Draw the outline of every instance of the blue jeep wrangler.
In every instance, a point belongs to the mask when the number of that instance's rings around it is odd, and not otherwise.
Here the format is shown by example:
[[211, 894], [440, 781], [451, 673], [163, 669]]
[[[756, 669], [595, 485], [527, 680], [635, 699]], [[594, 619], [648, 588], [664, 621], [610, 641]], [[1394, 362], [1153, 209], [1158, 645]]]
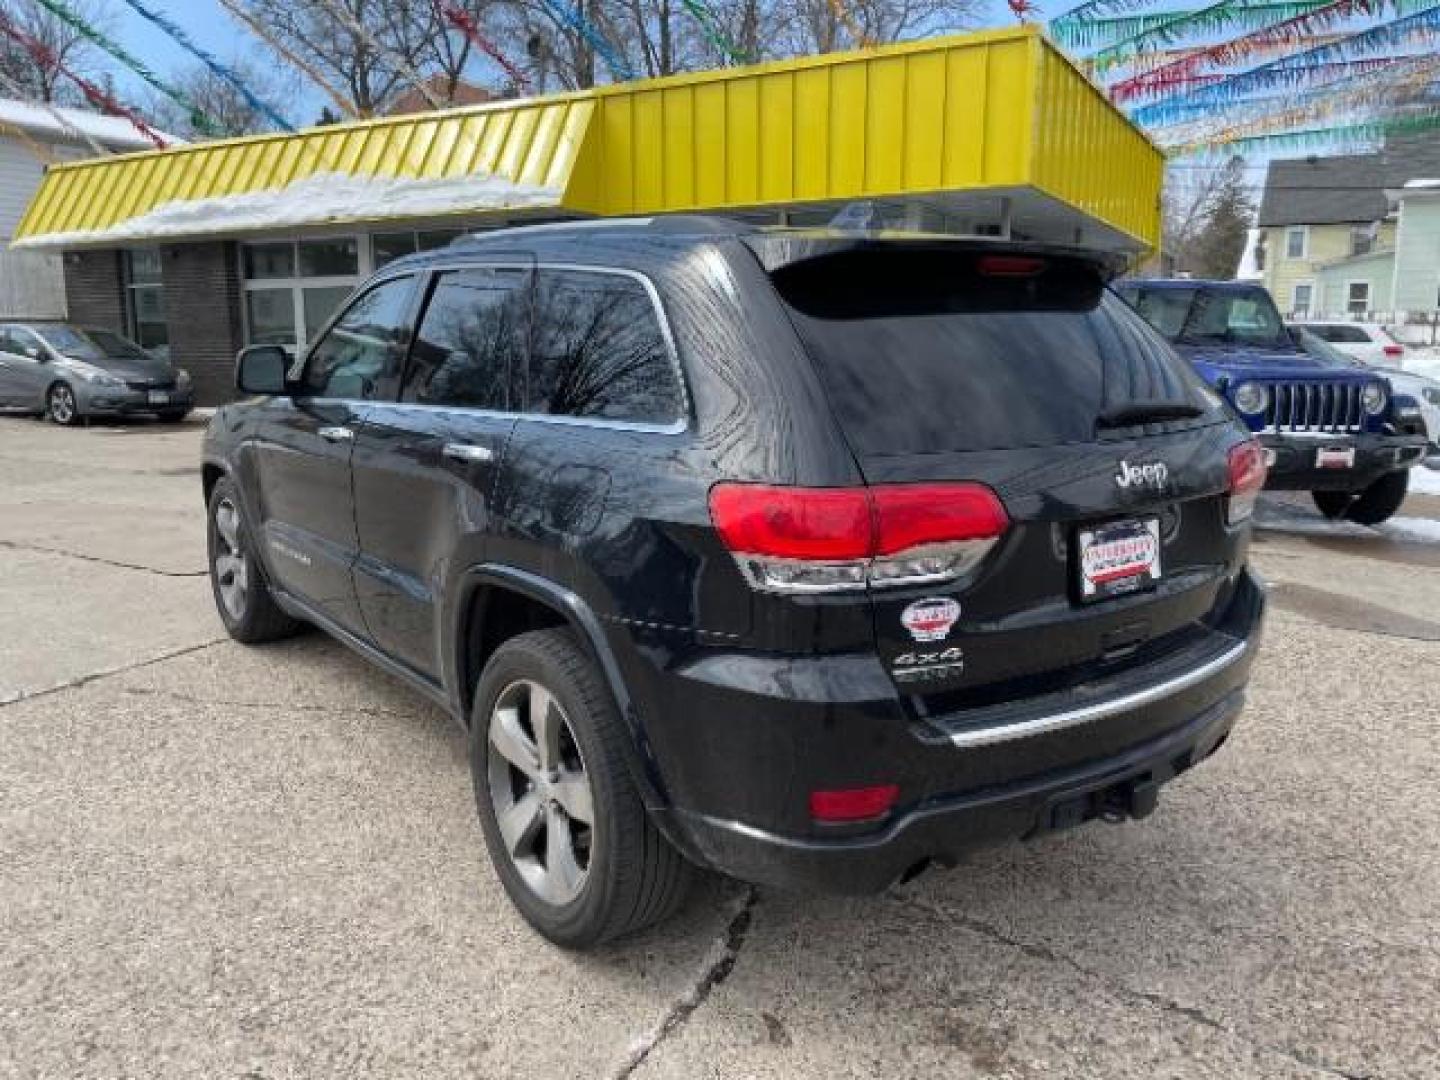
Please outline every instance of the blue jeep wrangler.
[[1308, 491], [1323, 514], [1367, 525], [1379, 524], [1397, 511], [1407, 495], [1408, 469], [1425, 455], [1425, 436], [1413, 434], [1413, 426], [1398, 423], [1389, 383], [1377, 373], [1325, 365], [1299, 347], [1267, 291], [1255, 284], [1181, 279], [1139, 280], [1119, 280], [1113, 288], [1188, 359], [1200, 375], [1228, 401], [1266, 447], [1270, 489]]

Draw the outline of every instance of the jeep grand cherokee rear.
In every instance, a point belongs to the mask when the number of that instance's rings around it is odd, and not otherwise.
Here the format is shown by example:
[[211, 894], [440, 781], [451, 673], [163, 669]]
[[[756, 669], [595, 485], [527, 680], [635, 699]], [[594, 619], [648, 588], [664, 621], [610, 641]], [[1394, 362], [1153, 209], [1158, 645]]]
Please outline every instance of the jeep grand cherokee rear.
[[222, 620], [243, 641], [279, 635], [295, 616], [316, 622], [445, 703], [469, 728], [479, 818], [500, 879], [527, 919], [555, 941], [580, 946], [635, 929], [675, 908], [691, 862], [762, 883], [868, 892], [980, 843], [1151, 811], [1160, 786], [1218, 749], [1236, 718], [1260, 626], [1263, 594], [1246, 566], [1251, 508], [1265, 477], [1261, 451], [1240, 422], [1142, 320], [1105, 290], [1106, 264], [1083, 252], [990, 242], [751, 230], [715, 220], [664, 219], [499, 232], [391, 265], [346, 308], [293, 373], [272, 349], [241, 356], [240, 387], [258, 396], [217, 414], [206, 441], [212, 568]]

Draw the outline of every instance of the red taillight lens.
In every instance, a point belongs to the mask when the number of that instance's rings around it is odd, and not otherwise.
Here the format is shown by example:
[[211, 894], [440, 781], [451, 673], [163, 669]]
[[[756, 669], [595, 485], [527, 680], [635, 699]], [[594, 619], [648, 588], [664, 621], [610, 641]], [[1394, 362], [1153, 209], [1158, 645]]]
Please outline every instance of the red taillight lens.
[[929, 544], [994, 538], [1003, 534], [1009, 524], [1008, 516], [998, 498], [988, 487], [970, 483], [881, 485], [871, 489], [877, 529], [875, 555], [890, 555]]
[[746, 484], [722, 483], [710, 490], [711, 517], [724, 542], [731, 551], [789, 559], [814, 560], [841, 560], [866, 558], [872, 551], [874, 529], [870, 504], [865, 488], [808, 489]]
[[1392, 344], [1383, 346], [1383, 355], [1393, 358], [1403, 356], [1405, 351], [1403, 346], [1398, 344]]
[[898, 797], [898, 786], [890, 784], [862, 788], [812, 792], [810, 796], [810, 811], [813, 819], [818, 822], [834, 823], [862, 821], [881, 817], [892, 809]]
[[1231, 448], [1228, 459], [1230, 492], [1227, 518], [1230, 524], [1237, 524], [1250, 517], [1256, 500], [1265, 483], [1267, 470], [1264, 449], [1258, 441], [1252, 439]]
[[1045, 259], [1023, 256], [989, 255], [980, 257], [975, 264], [980, 275], [994, 277], [1033, 277], [1044, 271], [1046, 264]]

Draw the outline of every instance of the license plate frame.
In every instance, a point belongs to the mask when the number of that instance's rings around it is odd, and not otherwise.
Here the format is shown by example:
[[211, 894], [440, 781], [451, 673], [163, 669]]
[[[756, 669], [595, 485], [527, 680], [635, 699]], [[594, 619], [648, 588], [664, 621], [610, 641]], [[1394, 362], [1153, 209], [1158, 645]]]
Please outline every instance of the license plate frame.
[[169, 404], [170, 396], [168, 392], [157, 390], [149, 390], [147, 397], [147, 403], [154, 405], [160, 405]]
[[1154, 589], [1163, 578], [1160, 521], [1158, 517], [1140, 517], [1081, 527], [1076, 536], [1076, 580], [1080, 602], [1089, 603]]
[[1351, 469], [1355, 468], [1356, 452], [1354, 446], [1323, 446], [1316, 449], [1315, 465], [1317, 469], [1326, 470], [1340, 470]]

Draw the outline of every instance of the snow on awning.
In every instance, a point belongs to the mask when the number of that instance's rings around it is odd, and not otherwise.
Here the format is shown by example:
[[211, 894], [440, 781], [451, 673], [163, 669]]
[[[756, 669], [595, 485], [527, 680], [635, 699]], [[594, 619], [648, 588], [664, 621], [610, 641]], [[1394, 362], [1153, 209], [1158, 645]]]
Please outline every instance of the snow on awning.
[[579, 93], [327, 126], [294, 134], [228, 140], [51, 168], [16, 232], [19, 247], [76, 248], [222, 237], [350, 223], [630, 215], [701, 211], [742, 215], [824, 211], [858, 199], [873, 200], [925, 228], [940, 220], [957, 230], [1002, 226], [1020, 235], [1134, 252], [1158, 242], [1162, 154], [1035, 28], [1018, 28], [598, 88]]

